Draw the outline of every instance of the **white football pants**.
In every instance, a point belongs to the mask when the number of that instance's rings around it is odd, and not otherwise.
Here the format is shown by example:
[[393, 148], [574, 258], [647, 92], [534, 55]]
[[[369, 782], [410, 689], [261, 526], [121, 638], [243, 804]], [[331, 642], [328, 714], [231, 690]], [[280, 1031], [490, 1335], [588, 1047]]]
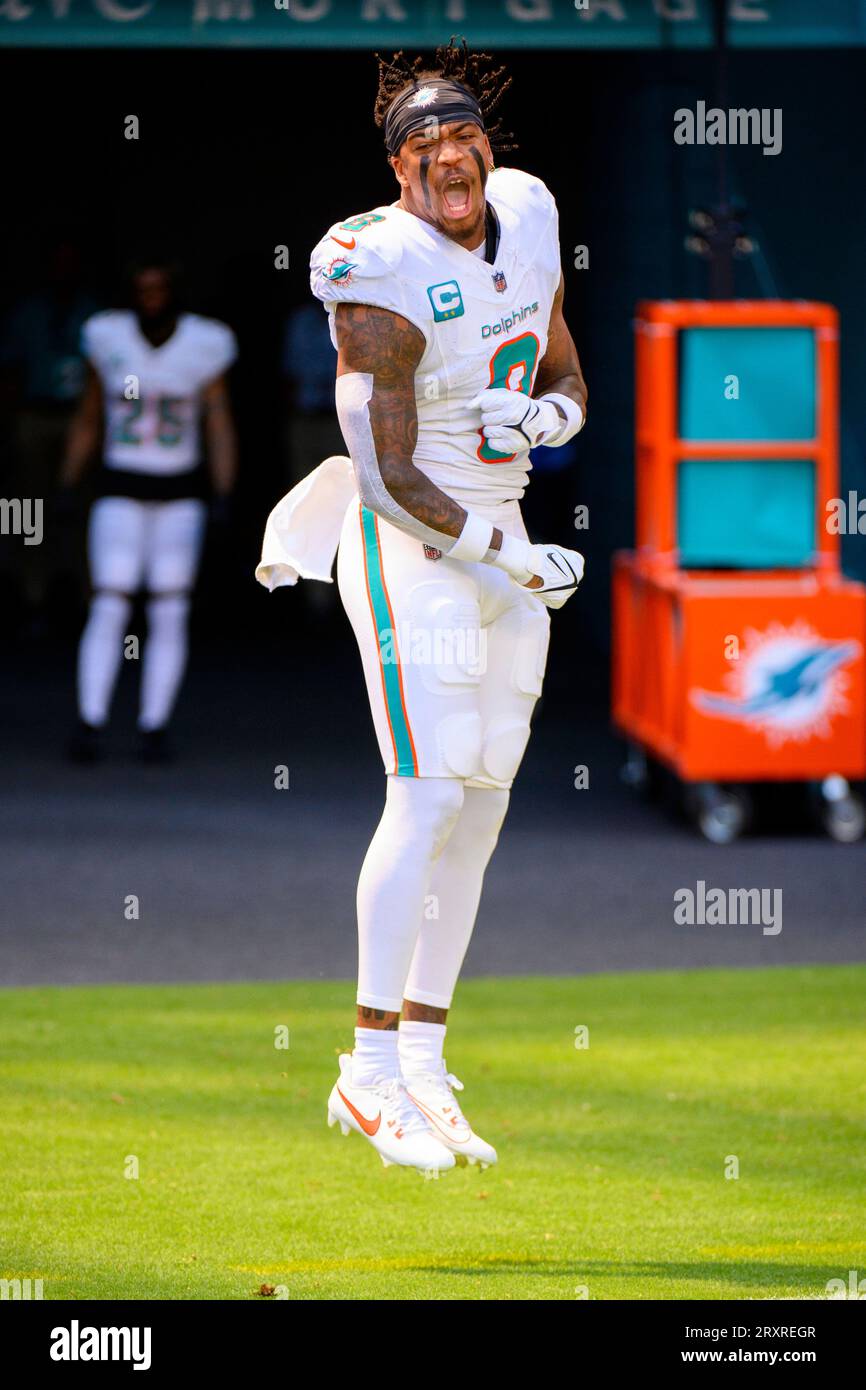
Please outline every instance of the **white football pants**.
[[[388, 778], [385, 809], [364, 862], [358, 886], [359, 1004], [388, 1011], [400, 1010], [403, 997], [447, 1009], [474, 925], [485, 872], [507, 809], [510, 787], [525, 751], [533, 708], [541, 692], [549, 637], [549, 614], [545, 606], [503, 572], [486, 565], [448, 560], [355, 502], [346, 511], [338, 560], [339, 589], [359, 646], [376, 731]], [[494, 523], [513, 534], [526, 536], [517, 503], [496, 508]]]
[[142, 660], [139, 727], [146, 731], [164, 726], [170, 717], [186, 664], [189, 602], [200, 558], [206, 515], [205, 503], [195, 498], [153, 503], [118, 497], [102, 497], [93, 504], [88, 527], [88, 555], [93, 596], [79, 648], [78, 665], [79, 717], [96, 728], [106, 723], [121, 660], [134, 595], [142, 588], [146, 590], [147, 635]]

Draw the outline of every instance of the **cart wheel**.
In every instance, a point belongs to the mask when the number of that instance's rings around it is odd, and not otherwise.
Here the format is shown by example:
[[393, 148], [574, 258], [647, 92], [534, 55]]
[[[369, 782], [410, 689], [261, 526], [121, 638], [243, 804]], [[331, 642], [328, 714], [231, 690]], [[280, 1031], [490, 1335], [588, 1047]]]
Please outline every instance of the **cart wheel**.
[[636, 744], [628, 743], [626, 753], [626, 759], [620, 770], [620, 779], [623, 784], [639, 792], [645, 792], [649, 785], [649, 772], [648, 761], [642, 748]]
[[862, 799], [852, 791], [846, 779], [838, 775], [833, 775], [824, 779], [819, 788], [819, 815], [820, 821], [827, 834], [835, 841], [848, 844], [854, 843], [862, 838], [866, 829], [866, 812]]
[[693, 789], [693, 802], [695, 819], [702, 836], [712, 844], [726, 845], [735, 841], [747, 826], [751, 813], [751, 801], [744, 789], [732, 789], [712, 783], [703, 783]]
[[665, 775], [658, 762], [640, 746], [635, 744], [628, 744], [625, 761], [619, 771], [620, 781], [632, 790], [643, 800], [649, 802], [656, 802], [662, 797], [665, 787]]

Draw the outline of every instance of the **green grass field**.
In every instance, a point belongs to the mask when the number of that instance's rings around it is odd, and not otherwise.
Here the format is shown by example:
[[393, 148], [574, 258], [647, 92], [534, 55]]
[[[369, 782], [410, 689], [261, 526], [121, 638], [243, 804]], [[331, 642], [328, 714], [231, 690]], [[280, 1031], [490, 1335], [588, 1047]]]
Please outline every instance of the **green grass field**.
[[[866, 1089], [863, 1025], [866, 966], [467, 981], [460, 987], [446, 1057], [465, 1084], [466, 1113], [500, 1152], [495, 1170], [455, 1169], [437, 1181], [382, 1164], [362, 1138], [326, 1128], [325, 1109], [339, 1051], [351, 1044], [352, 987], [334, 983], [25, 989], [0, 992], [3, 1201], [0, 1276], [42, 1278], [45, 1299], [249, 1299], [267, 1284], [290, 1299], [686, 1299], [824, 1297], [827, 1280], [866, 1270], [863, 1210]], [[273, 1045], [278, 1025], [290, 1027], [289, 1051]], [[578, 1025], [589, 1028], [589, 1048], [574, 1048]], [[724, 1178], [730, 1155], [739, 1160], [739, 1179]]]

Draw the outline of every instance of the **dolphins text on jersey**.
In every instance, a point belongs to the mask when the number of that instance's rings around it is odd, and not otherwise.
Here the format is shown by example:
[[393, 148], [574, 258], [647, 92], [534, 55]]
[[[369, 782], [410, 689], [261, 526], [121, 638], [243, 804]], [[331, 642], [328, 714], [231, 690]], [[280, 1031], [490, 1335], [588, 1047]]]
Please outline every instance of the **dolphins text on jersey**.
[[485, 387], [505, 387], [531, 394], [538, 366], [546, 351], [548, 324], [560, 276], [557, 206], [542, 180], [517, 169], [496, 168], [489, 177], [485, 195], [498, 214], [501, 230], [495, 261], [490, 264], [394, 203], [334, 225], [316, 246], [311, 259], [311, 289], [329, 310], [332, 341], [336, 342], [333, 314], [338, 303], [361, 303], [388, 309], [413, 322], [424, 336], [426, 348], [415, 375], [419, 434], [413, 462], [434, 482], [464, 506], [483, 500], [492, 503], [522, 497], [531, 465], [527, 451], [507, 456], [489, 447], [480, 430], [480, 412], [468, 404]]

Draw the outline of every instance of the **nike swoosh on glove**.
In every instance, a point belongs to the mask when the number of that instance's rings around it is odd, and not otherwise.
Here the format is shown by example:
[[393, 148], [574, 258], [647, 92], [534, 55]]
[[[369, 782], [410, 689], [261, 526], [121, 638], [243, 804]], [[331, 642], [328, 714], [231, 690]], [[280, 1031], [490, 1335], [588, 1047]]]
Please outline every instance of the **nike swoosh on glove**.
[[529, 547], [527, 563], [531, 572], [543, 580], [542, 586], [527, 590], [553, 609], [561, 608], [570, 596], [575, 592], [584, 572], [584, 558], [580, 553], [555, 544], [534, 544]]
[[521, 391], [498, 388], [488, 388], [478, 394], [470, 403], [470, 408], [480, 409], [484, 436], [491, 448], [510, 454], [527, 451], [543, 440], [542, 436], [555, 432], [562, 426], [562, 420], [554, 404], [548, 401], [533, 399]]

